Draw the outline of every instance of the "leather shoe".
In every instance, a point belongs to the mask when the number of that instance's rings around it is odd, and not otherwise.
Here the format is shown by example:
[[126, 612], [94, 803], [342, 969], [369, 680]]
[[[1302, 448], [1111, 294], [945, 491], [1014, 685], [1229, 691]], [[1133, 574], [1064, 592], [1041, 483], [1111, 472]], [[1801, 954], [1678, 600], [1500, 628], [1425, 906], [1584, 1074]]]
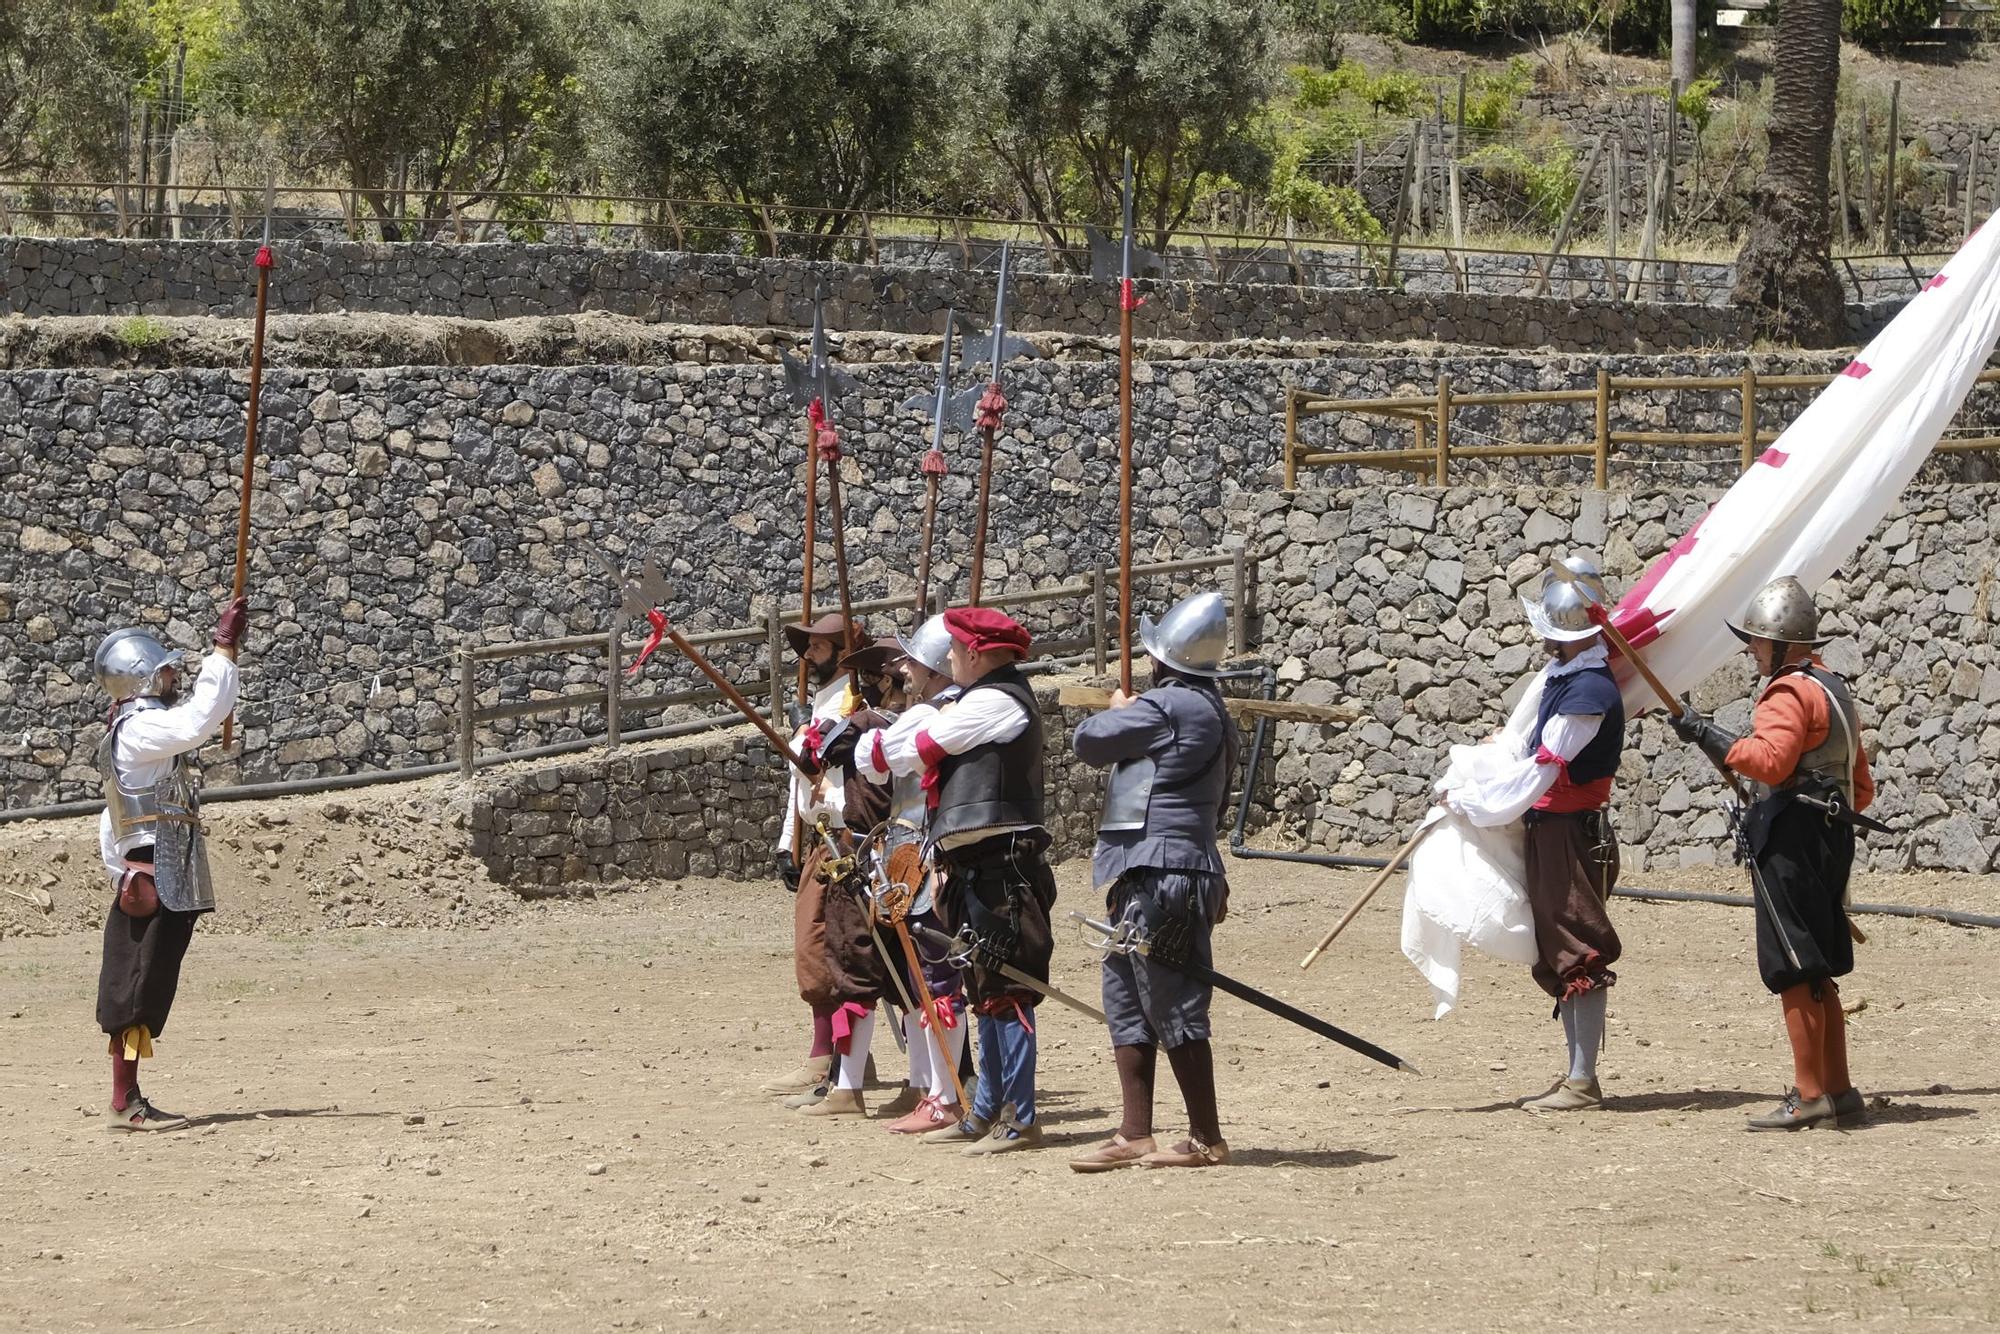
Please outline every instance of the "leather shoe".
[[1033, 1122], [1023, 1125], [1009, 1114], [996, 1121], [986, 1136], [965, 1146], [961, 1151], [962, 1156], [982, 1157], [1022, 1149], [1040, 1147], [1044, 1141], [1044, 1135], [1038, 1123]]
[[866, 1107], [860, 1090], [835, 1088], [828, 1091], [825, 1097], [799, 1109], [800, 1115], [808, 1117], [867, 1116]]
[[1103, 1172], [1140, 1165], [1141, 1160], [1157, 1151], [1157, 1143], [1151, 1135], [1128, 1139], [1120, 1133], [1105, 1142], [1095, 1146], [1080, 1156], [1071, 1160], [1069, 1165], [1073, 1171], [1087, 1174]]
[[1145, 1168], [1198, 1168], [1224, 1165], [1229, 1161], [1230, 1153], [1226, 1141], [1219, 1140], [1212, 1144], [1206, 1144], [1192, 1136], [1171, 1148], [1147, 1154], [1141, 1161]]
[[1596, 1079], [1582, 1080], [1566, 1078], [1545, 1096], [1528, 1100], [1521, 1105], [1525, 1111], [1540, 1114], [1601, 1109], [1602, 1097], [1600, 1085]]
[[[919, 1136], [919, 1142], [937, 1144], [955, 1144], [963, 1146], [981, 1139], [988, 1134], [995, 1122], [973, 1115], [965, 1115], [962, 1119], [954, 1120]], [[1011, 1108], [1003, 1107], [1001, 1115], [1002, 1120], [1011, 1114]]]
[[1752, 1131], [1798, 1130], [1822, 1123], [1836, 1121], [1836, 1111], [1833, 1099], [1823, 1094], [1811, 1100], [1803, 1100], [1797, 1088], [1788, 1090], [1780, 1105], [1769, 1113], [1749, 1119], [1746, 1127]]
[[1868, 1120], [1866, 1100], [1857, 1089], [1850, 1088], [1831, 1097], [1836, 1116], [1836, 1125], [1843, 1128], [1865, 1125]]
[[775, 1094], [785, 1094], [796, 1093], [810, 1088], [825, 1081], [829, 1074], [832, 1056], [815, 1056], [807, 1058], [801, 1065], [764, 1083], [761, 1087], [762, 1091]]
[[945, 1104], [935, 1097], [926, 1096], [915, 1109], [887, 1126], [889, 1133], [903, 1135], [919, 1135], [957, 1124], [957, 1104]]
[[781, 1100], [781, 1105], [791, 1110], [799, 1110], [823, 1100], [829, 1094], [830, 1085], [821, 1083], [792, 1095]]

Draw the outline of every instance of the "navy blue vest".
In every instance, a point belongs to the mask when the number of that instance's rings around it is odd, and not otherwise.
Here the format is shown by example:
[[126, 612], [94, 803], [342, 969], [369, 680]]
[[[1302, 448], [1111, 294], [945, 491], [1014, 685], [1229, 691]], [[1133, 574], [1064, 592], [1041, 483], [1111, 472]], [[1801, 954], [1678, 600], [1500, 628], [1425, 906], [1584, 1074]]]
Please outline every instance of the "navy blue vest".
[[1584, 716], [1603, 714], [1603, 722], [1595, 736], [1567, 766], [1569, 782], [1580, 786], [1613, 775], [1618, 768], [1623, 745], [1624, 717], [1621, 693], [1608, 667], [1593, 667], [1550, 679], [1545, 684], [1532, 746], [1539, 749], [1544, 728], [1552, 717], [1561, 714]]

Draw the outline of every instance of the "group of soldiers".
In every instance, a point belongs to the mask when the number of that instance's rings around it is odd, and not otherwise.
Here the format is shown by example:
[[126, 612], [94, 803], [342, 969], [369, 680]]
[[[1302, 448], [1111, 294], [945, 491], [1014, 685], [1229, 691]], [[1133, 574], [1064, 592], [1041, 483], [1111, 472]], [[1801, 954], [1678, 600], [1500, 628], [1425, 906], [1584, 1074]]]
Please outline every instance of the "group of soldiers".
[[[794, 900], [797, 989], [812, 1014], [812, 1044], [802, 1065], [764, 1086], [805, 1117], [861, 1117], [878, 1007], [900, 999], [908, 1088], [877, 1115], [890, 1131], [982, 1156], [1039, 1146], [1036, 1009], [1049, 987], [1054, 897], [1044, 781], [1045, 724], [1024, 666], [1033, 651], [1028, 631], [993, 607], [962, 607], [931, 618], [908, 635], [864, 641], [859, 626], [835, 614], [787, 631], [816, 688], [792, 742], [797, 764], [774, 861]], [[1240, 742], [1217, 682], [1228, 637], [1224, 599], [1204, 592], [1139, 625], [1152, 682], [1077, 724], [1070, 742], [1081, 761], [1110, 771], [1092, 870], [1109, 934], [1144, 948], [1106, 951], [1100, 991], [1123, 1107], [1116, 1131], [1071, 1160], [1078, 1172], [1227, 1163], [1210, 1048], [1212, 929], [1227, 916], [1229, 891], [1216, 837]], [[1858, 815], [1874, 796], [1853, 696], [1820, 657], [1819, 612], [1797, 578], [1769, 583], [1732, 626], [1764, 679], [1748, 734], [1736, 737], [1688, 707], [1672, 719], [1677, 733], [1752, 787], [1739, 841], [1752, 865], [1759, 973], [1781, 1003], [1795, 1063], [1789, 1092], [1752, 1130], [1859, 1124], [1867, 1113], [1849, 1075], [1838, 982], [1855, 964], [1845, 898]], [[1531, 1112], [1564, 1113], [1602, 1106], [1596, 1066], [1622, 946], [1606, 905], [1619, 868], [1607, 811], [1627, 729], [1604, 627], [1610, 596], [1594, 566], [1572, 559], [1523, 608], [1546, 653], [1531, 716], [1510, 720], [1508, 762], [1472, 783], [1440, 787], [1435, 800], [1474, 825], [1522, 823], [1538, 985], [1552, 997], [1566, 1036], [1568, 1064], [1551, 1089], [1522, 1103]], [[199, 670], [144, 629], [121, 629], [101, 640], [92, 665], [113, 709], [97, 755], [106, 800], [99, 840], [110, 879], [96, 1015], [113, 1063], [108, 1124], [133, 1132], [179, 1128], [188, 1118], [156, 1108], [139, 1089], [139, 1067], [165, 1029], [196, 923], [216, 905], [201, 828], [195, 755], [233, 709], [248, 608], [240, 598], [224, 611]], [[1185, 1102], [1188, 1135], [1164, 1148], [1153, 1132], [1155, 1072], [1162, 1047]], [[967, 1031], [978, 1028], [976, 1087], [966, 1093]]]

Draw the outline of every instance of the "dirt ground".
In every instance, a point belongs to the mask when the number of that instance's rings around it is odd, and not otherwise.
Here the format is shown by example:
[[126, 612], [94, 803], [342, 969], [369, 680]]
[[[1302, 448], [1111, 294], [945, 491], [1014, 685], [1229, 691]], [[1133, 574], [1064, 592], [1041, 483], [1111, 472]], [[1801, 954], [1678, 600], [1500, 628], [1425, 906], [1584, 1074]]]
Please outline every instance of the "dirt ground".
[[[49, 914], [0, 894], [0, 1104], [9, 1116], [0, 1182], [0, 1328], [25, 1330], [872, 1329], [915, 1323], [977, 1327], [1543, 1329], [1595, 1322], [1677, 1329], [1839, 1325], [1946, 1330], [2000, 1321], [2000, 1089], [1989, 1048], [2000, 935], [1877, 917], [1848, 994], [1856, 1072], [1879, 1106], [1866, 1130], [1753, 1137], [1741, 1121], [1772, 1102], [1789, 1071], [1775, 1005], [1755, 983], [1744, 914], [1725, 907], [1620, 903], [1627, 953], [1613, 1004], [1605, 1113], [1541, 1121], [1507, 1105], [1554, 1077], [1561, 1035], [1519, 971], [1472, 959], [1463, 1010], [1432, 1023], [1424, 985], [1396, 951], [1401, 895], [1386, 891], [1310, 974], [1295, 967], [1305, 945], [1358, 890], [1362, 876], [1267, 862], [1234, 865], [1235, 911], [1217, 938], [1220, 965], [1391, 1048], [1426, 1073], [1394, 1074], [1226, 997], [1217, 998], [1218, 1074], [1235, 1163], [1225, 1170], [1074, 1176], [1064, 1160], [1115, 1121], [1117, 1093], [1101, 1029], [1054, 1006], [1040, 1013], [1046, 1149], [980, 1162], [894, 1138], [870, 1122], [803, 1122], [753, 1090], [802, 1052], [802, 1010], [791, 989], [787, 900], [773, 885], [647, 885], [591, 901], [523, 904], [388, 850], [432, 793], [327, 814], [325, 797], [276, 808], [218, 807], [225, 911], [199, 931], [174, 1019], [143, 1079], [156, 1102], [200, 1117], [187, 1132], [135, 1138], [102, 1130], [107, 1064], [91, 1022], [98, 894], [72, 854]], [[32, 889], [54, 849], [88, 849], [85, 823], [0, 829], [0, 866]], [[1856, 897], [1992, 908], [1994, 883], [1972, 877], [1870, 877]], [[1094, 956], [1062, 934], [1057, 983], [1092, 993]], [[1081, 865], [1063, 867], [1061, 908], [1088, 906]], [[336, 867], [364, 871], [366, 884], [306, 893]], [[1160, 1129], [1183, 1129], [1163, 1063]], [[894, 1078], [901, 1060], [884, 1034], [878, 1064]], [[296, 864], [312, 839], [322, 871]]]

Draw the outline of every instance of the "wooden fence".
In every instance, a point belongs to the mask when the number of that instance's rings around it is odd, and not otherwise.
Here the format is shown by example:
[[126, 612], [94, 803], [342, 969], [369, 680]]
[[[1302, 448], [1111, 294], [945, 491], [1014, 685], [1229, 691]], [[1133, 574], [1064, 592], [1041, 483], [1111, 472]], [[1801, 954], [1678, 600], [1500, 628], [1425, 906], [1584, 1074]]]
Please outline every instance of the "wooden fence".
[[[1594, 388], [1542, 391], [1456, 393], [1449, 376], [1440, 372], [1434, 396], [1350, 399], [1287, 386], [1285, 406], [1284, 487], [1295, 490], [1301, 468], [1340, 466], [1397, 469], [1430, 475], [1434, 486], [1448, 486], [1453, 459], [1589, 457], [1593, 462], [1595, 489], [1606, 489], [1614, 453], [1619, 447], [1707, 447], [1735, 452], [1741, 469], [1748, 470], [1762, 446], [1772, 443], [1780, 432], [1757, 427], [1759, 390], [1821, 389], [1834, 378], [1831, 374], [1763, 375], [1746, 366], [1739, 376], [1624, 377], [1599, 369]], [[1588, 442], [1460, 444], [1453, 440], [1452, 415], [1460, 409], [1484, 406], [1524, 406], [1565, 403], [1594, 405], [1595, 437]], [[1739, 428], [1718, 432], [1618, 429], [1612, 420], [1619, 394], [1646, 391], [1682, 391], [1736, 394]], [[1330, 451], [1309, 445], [1300, 438], [1303, 419], [1341, 413], [1357, 413], [1409, 424], [1414, 439], [1411, 449]], [[1945, 439], [1936, 447], [1941, 453], [2000, 450], [2000, 436], [1982, 435]], [[1979, 383], [2000, 382], [2000, 370], [1986, 370], [1978, 378]]]
[[[614, 748], [624, 743], [623, 714], [722, 703], [725, 697], [716, 689], [694, 689], [639, 696], [625, 694], [622, 670], [628, 654], [642, 645], [616, 630], [595, 634], [467, 647], [458, 656], [457, 758], [460, 775], [469, 778], [478, 767], [506, 760], [506, 753], [480, 755], [477, 746], [477, 726], [482, 723], [579, 711], [604, 718], [603, 744]], [[1004, 604], [1011, 609], [1087, 597], [1091, 632], [1086, 638], [1039, 643], [1036, 663], [1092, 662], [1094, 672], [1103, 675], [1115, 650], [1117, 569], [1093, 568], [1086, 577], [1043, 588], [1004, 594]], [[603, 654], [603, 684], [565, 693], [483, 706], [477, 705], [480, 664], [581, 652]], [[777, 724], [784, 715], [791, 674], [785, 664], [784, 627], [800, 620], [799, 609], [781, 610], [774, 606], [760, 622], [686, 636], [700, 648], [763, 642], [767, 676], [758, 682], [732, 682], [748, 699], [766, 701], [770, 719]], [[1172, 575], [1227, 568], [1232, 570], [1231, 653], [1242, 657], [1247, 647], [1247, 611], [1256, 559], [1241, 546], [1229, 552], [1182, 560], [1134, 564], [1134, 577]], [[645, 733], [650, 736], [728, 726], [741, 720], [733, 711]], [[851, 608], [856, 615], [906, 609], [909, 597], [856, 601]]]

